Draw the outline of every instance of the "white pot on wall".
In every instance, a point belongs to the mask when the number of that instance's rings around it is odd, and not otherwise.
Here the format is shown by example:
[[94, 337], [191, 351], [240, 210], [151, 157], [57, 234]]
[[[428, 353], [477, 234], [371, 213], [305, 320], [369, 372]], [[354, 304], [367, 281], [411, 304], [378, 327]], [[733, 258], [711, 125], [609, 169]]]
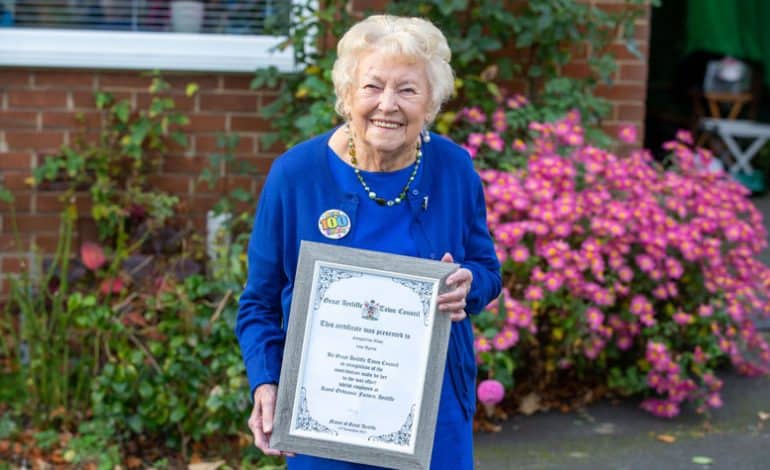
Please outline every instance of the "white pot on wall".
[[192, 0], [175, 0], [171, 2], [170, 17], [171, 30], [174, 32], [185, 33], [200, 33], [202, 29], [203, 21], [205, 14], [205, 7], [204, 2]]

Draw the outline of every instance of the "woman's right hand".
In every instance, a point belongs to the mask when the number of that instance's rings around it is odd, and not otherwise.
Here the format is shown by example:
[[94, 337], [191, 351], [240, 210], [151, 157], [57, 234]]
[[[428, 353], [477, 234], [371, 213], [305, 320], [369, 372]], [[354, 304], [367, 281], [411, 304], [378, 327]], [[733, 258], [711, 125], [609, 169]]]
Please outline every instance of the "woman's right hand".
[[249, 427], [253, 433], [255, 446], [261, 450], [266, 455], [274, 455], [272, 456], [284, 455], [291, 456], [292, 454], [282, 452], [278, 450], [270, 448], [269, 441], [272, 432], [276, 398], [277, 394], [277, 386], [274, 384], [262, 384], [255, 389], [254, 396], [254, 405], [248, 423]]

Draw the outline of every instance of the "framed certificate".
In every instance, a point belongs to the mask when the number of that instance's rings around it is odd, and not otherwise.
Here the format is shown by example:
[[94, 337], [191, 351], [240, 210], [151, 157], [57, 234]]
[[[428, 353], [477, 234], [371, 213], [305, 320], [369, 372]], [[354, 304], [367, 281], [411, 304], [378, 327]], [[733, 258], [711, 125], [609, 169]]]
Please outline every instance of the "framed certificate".
[[450, 329], [450, 317], [437, 311], [437, 296], [444, 291], [446, 277], [459, 267], [455, 264], [302, 241], [278, 391], [271, 445], [275, 449], [386, 467], [424, 469], [429, 468]]

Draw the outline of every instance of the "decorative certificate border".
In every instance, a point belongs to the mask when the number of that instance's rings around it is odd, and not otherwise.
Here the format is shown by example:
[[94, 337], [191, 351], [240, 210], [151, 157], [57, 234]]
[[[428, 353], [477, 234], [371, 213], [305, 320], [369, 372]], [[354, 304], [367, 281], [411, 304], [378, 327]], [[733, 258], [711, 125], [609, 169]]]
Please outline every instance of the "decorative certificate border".
[[[445, 278], [459, 267], [455, 264], [303, 241], [301, 245], [278, 393], [271, 447], [282, 450], [386, 467], [425, 469], [429, 468], [439, 400], [450, 329], [449, 316], [436, 314], [435, 297], [445, 290]], [[389, 424], [354, 441], [344, 439], [329, 422], [317, 419], [303, 381], [305, 358], [318, 357], [329, 349], [312, 350], [310, 336], [310, 325], [326, 296], [337, 282], [366, 276], [383, 278], [412, 292], [417, 303], [410, 309], [413, 319], [428, 328], [423, 335], [426, 346], [420, 349], [423, 355], [395, 372], [416, 372], [416, 402], [406, 402], [400, 422], [393, 422], [394, 415], [387, 417]], [[365, 302], [359, 318], [377, 320], [378, 310]], [[367, 416], [379, 423], [377, 417]], [[412, 362], [425, 367], [412, 366]]]

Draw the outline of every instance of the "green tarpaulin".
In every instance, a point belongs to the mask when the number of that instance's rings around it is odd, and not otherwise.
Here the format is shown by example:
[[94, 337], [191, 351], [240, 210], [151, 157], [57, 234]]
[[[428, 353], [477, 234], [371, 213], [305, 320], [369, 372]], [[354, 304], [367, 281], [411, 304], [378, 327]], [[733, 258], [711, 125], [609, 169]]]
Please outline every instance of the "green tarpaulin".
[[701, 50], [756, 61], [763, 65], [765, 84], [770, 86], [770, 0], [688, 0], [687, 23], [687, 52]]

